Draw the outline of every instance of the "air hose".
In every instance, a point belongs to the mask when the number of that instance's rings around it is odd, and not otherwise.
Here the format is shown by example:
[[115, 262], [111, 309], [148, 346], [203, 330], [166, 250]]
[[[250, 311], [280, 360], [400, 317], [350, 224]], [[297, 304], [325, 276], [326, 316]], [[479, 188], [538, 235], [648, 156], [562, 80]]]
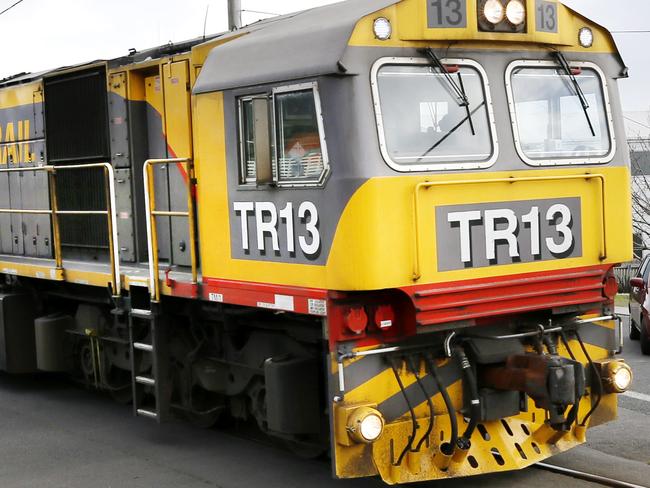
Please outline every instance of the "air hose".
[[463, 374], [465, 382], [469, 389], [470, 395], [470, 420], [466, 429], [462, 436], [457, 440], [457, 446], [463, 450], [468, 450], [471, 445], [471, 437], [478, 424], [481, 414], [481, 406], [476, 377], [472, 369], [471, 364], [464, 350], [460, 345], [455, 348], [455, 353], [458, 358]]
[[447, 452], [444, 454], [451, 455], [458, 442], [458, 425], [455, 410], [452, 402], [446, 387], [443, 385], [438, 372], [438, 369], [431, 355], [426, 355], [426, 361], [429, 369], [438, 390], [441, 394], [449, 416], [451, 431], [451, 437], [448, 445], [451, 452]]

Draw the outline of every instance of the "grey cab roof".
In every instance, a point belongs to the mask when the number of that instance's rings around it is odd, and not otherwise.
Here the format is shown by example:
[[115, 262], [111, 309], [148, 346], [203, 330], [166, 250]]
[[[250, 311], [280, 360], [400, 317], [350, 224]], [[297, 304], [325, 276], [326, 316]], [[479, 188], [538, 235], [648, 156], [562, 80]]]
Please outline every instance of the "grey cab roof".
[[297, 79], [346, 71], [342, 61], [351, 35], [358, 21], [365, 16], [399, 2], [401, 0], [349, 0], [262, 21], [226, 35], [222, 39], [232, 36], [237, 38], [214, 48], [209, 54], [193, 90], [195, 94], [226, 90], [237, 87], [244, 87], [277, 81]]

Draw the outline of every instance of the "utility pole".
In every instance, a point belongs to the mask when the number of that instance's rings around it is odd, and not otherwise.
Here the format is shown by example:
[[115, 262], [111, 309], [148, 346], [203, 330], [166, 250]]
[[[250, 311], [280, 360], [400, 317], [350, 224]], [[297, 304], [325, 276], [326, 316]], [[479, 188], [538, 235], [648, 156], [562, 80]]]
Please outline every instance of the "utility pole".
[[241, 11], [242, 13], [241, 4], [241, 0], [228, 0], [228, 7], [229, 29], [231, 31], [236, 30], [242, 28], [242, 24]]

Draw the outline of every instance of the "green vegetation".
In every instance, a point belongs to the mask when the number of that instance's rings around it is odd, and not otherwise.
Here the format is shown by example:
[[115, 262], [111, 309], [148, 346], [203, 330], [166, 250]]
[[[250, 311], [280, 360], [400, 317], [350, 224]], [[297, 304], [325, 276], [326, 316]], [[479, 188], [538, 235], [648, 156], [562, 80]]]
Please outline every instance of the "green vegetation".
[[615, 304], [616, 306], [627, 307], [629, 303], [629, 295], [627, 294], [618, 294], [615, 299]]

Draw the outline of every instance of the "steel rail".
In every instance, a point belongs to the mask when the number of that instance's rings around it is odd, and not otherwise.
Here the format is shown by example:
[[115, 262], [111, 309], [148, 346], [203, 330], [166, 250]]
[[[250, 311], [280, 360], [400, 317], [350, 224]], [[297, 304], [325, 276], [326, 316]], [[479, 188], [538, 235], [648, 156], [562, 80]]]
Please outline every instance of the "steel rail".
[[532, 465], [538, 469], [544, 470], [568, 476], [585, 481], [597, 483], [601, 485], [613, 488], [646, 488], [641, 485], [613, 479], [599, 475], [545, 463], [541, 462], [534, 465]]
[[420, 227], [420, 196], [421, 190], [436, 187], [483, 184], [506, 183], [511, 183], [555, 181], [578, 180], [582, 179], [587, 180], [597, 179], [600, 181], [601, 199], [601, 223], [602, 229], [600, 246], [601, 248], [599, 257], [602, 262], [607, 259], [606, 204], [606, 180], [604, 175], [600, 174], [587, 173], [576, 175], [566, 175], [535, 177], [488, 178], [484, 179], [429, 181], [418, 183], [415, 187], [413, 199], [414, 209], [414, 264], [413, 281], [418, 281], [422, 278], [421, 269], [421, 250]]

